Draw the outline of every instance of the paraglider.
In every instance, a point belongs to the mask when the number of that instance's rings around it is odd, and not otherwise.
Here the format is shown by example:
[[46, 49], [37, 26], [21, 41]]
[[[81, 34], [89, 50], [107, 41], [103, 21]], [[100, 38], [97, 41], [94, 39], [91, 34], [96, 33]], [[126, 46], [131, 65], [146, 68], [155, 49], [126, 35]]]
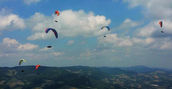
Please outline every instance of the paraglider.
[[35, 68], [35, 70], [39, 70], [38, 69], [40, 66], [41, 65], [36, 65]]
[[162, 21], [161, 21], [159, 21], [159, 24], [162, 29], [163, 23]]
[[50, 30], [54, 32], [55, 37], [58, 38], [58, 34], [56, 30], [52, 28], [49, 28], [44, 31], [46, 32], [47, 34]]
[[[50, 30], [53, 32], [57, 40], [58, 36], [58, 34], [56, 30], [52, 28], [49, 28], [45, 30], [46, 35], [48, 33], [49, 33]], [[52, 48], [52, 46], [50, 45], [48, 45], [47, 48]]]
[[24, 59], [20, 59], [19, 63], [19, 67], [23, 62], [26, 62], [26, 60]]
[[[22, 63], [27, 61], [24, 59], [20, 59], [19, 63], [18, 64], [20, 67]], [[21, 72], [24, 72], [24, 70], [21, 70]]]
[[57, 9], [55, 12], [55, 15], [59, 16], [60, 14], [60, 13]]
[[[108, 26], [104, 26], [100, 28], [102, 29], [101, 30], [105, 29], [105, 28], [109, 31], [110, 31], [110, 27]], [[105, 35], [104, 37], [106, 37]]]
[[[60, 15], [60, 13], [57, 9], [54, 14], [58, 16]], [[56, 20], [54, 20], [54, 22], [59, 22]]]
[[52, 46], [47, 46], [47, 48], [52, 48]]
[[[159, 24], [162, 30], [163, 24], [163, 22], [161, 21], [159, 21]], [[163, 29], [162, 31], [161, 29], [161, 33], [164, 33]]]
[[105, 28], [109, 31], [110, 31], [110, 27], [108, 26], [104, 26], [100, 28], [102, 29], [100, 30], [103, 30]]

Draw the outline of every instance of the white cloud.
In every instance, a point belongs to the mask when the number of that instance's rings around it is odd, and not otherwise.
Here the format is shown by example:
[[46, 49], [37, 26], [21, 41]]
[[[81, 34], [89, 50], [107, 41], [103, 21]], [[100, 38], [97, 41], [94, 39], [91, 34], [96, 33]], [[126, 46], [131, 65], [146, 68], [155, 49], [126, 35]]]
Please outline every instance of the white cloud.
[[74, 44], [75, 41], [73, 40], [69, 40], [67, 43], [67, 45], [71, 45]]
[[45, 47], [43, 48], [41, 48], [40, 51], [46, 51], [51, 50], [49, 48]]
[[126, 37], [124, 38], [120, 37], [119, 38], [117, 34], [107, 34], [106, 37], [99, 37], [98, 40], [100, 44], [106, 44], [104, 45], [108, 44], [112, 45], [114, 47], [118, 47], [118, 46], [122, 47], [126, 47], [134, 45], [133, 44], [132, 39], [131, 41], [130, 37]]
[[139, 38], [135, 37], [131, 39], [134, 44], [136, 45], [136, 44], [140, 45], [144, 45], [144, 46], [152, 44], [154, 41], [155, 43], [155, 39], [150, 37], [146, 38]]
[[[130, 37], [128, 36], [122, 36], [120, 37], [121, 34], [109, 34], [105, 35], [108, 37], [100, 37], [98, 38], [98, 42], [101, 44], [107, 45], [109, 47], [113, 47], [111, 48], [118, 47], [126, 47], [137, 46], [150, 48], [164, 50], [171, 50], [171, 43], [168, 42], [172, 41], [171, 36], [172, 38], [172, 26], [169, 24], [172, 24], [172, 21], [164, 19], [163, 22], [163, 28], [161, 29], [160, 25], [159, 27], [159, 21], [161, 20], [154, 20], [145, 26], [137, 29], [134, 33], [136, 33], [137, 34]], [[135, 22], [129, 19], [126, 19], [120, 26], [119, 28], [126, 29], [127, 29], [138, 26], [140, 24], [137, 22]], [[165, 33], [161, 33], [161, 31], [162, 29]], [[127, 25], [128, 24], [130, 25]]]
[[4, 38], [2, 42], [3, 46], [6, 47], [6, 45], [8, 49], [11, 50], [12, 49], [18, 51], [25, 51], [32, 50], [38, 48], [38, 45], [30, 44], [31, 43], [22, 44], [17, 41], [17, 40], [9, 38]]
[[149, 0], [123, 0], [124, 2], [128, 2], [130, 7], [132, 8], [137, 6], [142, 5], [147, 6], [147, 4], [152, 0], [147, 1]]
[[149, 45], [150, 48], [162, 50], [172, 50], [172, 41], [171, 43], [172, 40], [168, 38], [156, 38], [152, 39], [155, 40], [150, 44], [152, 45]]
[[[42, 15], [44, 14], [39, 13], [35, 13], [31, 18], [27, 20], [29, 27], [33, 30], [34, 34], [27, 38], [30, 40], [32, 39], [33, 40], [42, 39], [42, 35], [39, 34], [44, 33], [44, 29], [49, 28], [47, 27], [55, 28], [58, 32], [60, 37], [63, 36], [67, 37], [82, 36], [86, 37], [91, 36], [97, 36], [106, 33], [106, 31], [100, 31], [100, 28], [105, 25], [109, 25], [111, 21], [110, 20], [106, 20], [106, 17], [104, 16], [97, 15], [95, 16], [92, 12], [88, 13], [86, 13], [82, 10], [77, 11], [69, 10], [64, 10], [66, 11], [61, 11], [61, 15], [59, 16], [53, 15], [53, 17], [49, 17]], [[59, 21], [58, 22], [54, 22], [55, 19]]]
[[123, 0], [124, 2], [128, 2], [130, 7], [133, 8], [133, 7], [142, 6], [145, 10], [143, 12], [144, 14], [150, 16], [148, 17], [152, 17], [155, 18], [155, 17], [160, 19], [167, 18], [172, 19], [171, 17], [172, 13], [172, 6], [171, 8], [172, 1], [170, 0], [164, 0], [166, 1], [160, 0]]
[[172, 12], [172, 6], [171, 8], [172, 1], [170, 0], [164, 0], [166, 1], [158, 0], [123, 0], [124, 2], [128, 2], [130, 7], [133, 8], [138, 6], [142, 6], [144, 8], [143, 13], [150, 18], [151, 18], [151, 19], [150, 23], [145, 26], [144, 28], [138, 30], [141, 30], [139, 34], [140, 36], [149, 37], [147, 36], [157, 35], [157, 31], [158, 32], [162, 29], [159, 26], [158, 22], [161, 20], [163, 21], [163, 29], [164, 29], [166, 33], [171, 34], [172, 32], [172, 26], [169, 24], [172, 24], [172, 16], [171, 18]]
[[150, 49], [154, 49], [165, 50], [172, 50], [172, 41], [171, 43], [172, 39], [168, 38], [153, 38], [149, 37], [143, 38], [138, 38], [134, 37], [136, 38], [132, 38], [132, 42], [135, 46], [138, 45], [141, 47], [141, 45], [145, 47], [145, 46]]
[[8, 30], [11, 29], [9, 30], [18, 29], [24, 29], [25, 27], [24, 20], [17, 15], [15, 14], [1, 15], [0, 13], [0, 20], [1, 18], [0, 25], [0, 30]]
[[[149, 46], [147, 47], [157, 49], [164, 50], [171, 50], [171, 44], [172, 38], [171, 40], [172, 34], [172, 25], [171, 27], [172, 21], [172, 17], [171, 19], [172, 11], [172, 6], [171, 8], [172, 1], [170, 0], [164, 0], [166, 1], [158, 0], [123, 0], [123, 1], [128, 3], [130, 8], [134, 8], [138, 6], [141, 6], [143, 11], [142, 11], [145, 16], [151, 19], [150, 23], [145, 25], [145, 26], [138, 29], [137, 29], [135, 37], [132, 38], [133, 43], [137, 44], [140, 43], [142, 44], [140, 45]], [[161, 19], [163, 22], [163, 28], [161, 29], [158, 22], [160, 21]], [[161, 31], [162, 29], [165, 33], [162, 34]]]
[[112, 49], [118, 47], [127, 47], [138, 46], [142, 47], [145, 46], [143, 47], [147, 46], [149, 48], [153, 48], [160, 49], [160, 47], [167, 41], [163, 41], [163, 39], [161, 43], [157, 42], [156, 43], [157, 39], [150, 37], [143, 38], [137, 37], [131, 37], [127, 36], [123, 37], [123, 36], [121, 37], [116, 34], [107, 34], [107, 36], [103, 38], [104, 37], [99, 37], [98, 40], [99, 44], [112, 48]]
[[33, 3], [37, 3], [41, 1], [42, 0], [24, 0], [24, 3], [28, 5], [32, 4]]
[[[138, 32], [137, 36], [140, 37], [144, 37], [146, 43], [152, 43], [152, 48], [155, 48], [164, 50], [168, 48], [171, 49], [170, 43], [168, 42], [172, 41], [171, 36], [172, 38], [172, 26], [169, 24], [172, 24], [172, 21], [168, 20], [163, 20], [163, 28], [161, 29], [158, 23], [159, 21], [160, 20], [156, 20], [149, 23], [149, 24], [144, 27], [140, 28], [137, 30]], [[161, 30], [165, 31], [163, 32], [165, 33], [161, 33]], [[150, 38], [152, 39], [149, 39]]]
[[140, 23], [132, 20], [128, 18], [126, 19], [125, 19], [123, 23], [119, 26], [119, 29], [123, 29], [121, 30], [125, 29], [129, 29], [137, 26], [141, 24]]
[[65, 54], [62, 52], [54, 52], [50, 53], [53, 54], [55, 56], [59, 56]]
[[16, 45], [19, 45], [19, 42], [14, 39], [6, 38], [4, 38], [2, 43], [8, 46], [8, 47]]
[[[137, 28], [138, 33], [137, 36], [147, 37], [154, 36], [159, 37], [157, 36], [162, 37], [164, 35], [168, 36], [172, 35], [172, 26], [169, 24], [172, 24], [172, 21], [168, 20], [165, 20], [164, 18], [163, 23], [163, 28], [161, 28], [159, 25], [159, 21], [161, 20], [156, 20], [151, 22], [145, 26], [138, 29]], [[162, 34], [161, 31], [162, 30], [166, 33], [164, 34]]]
[[153, 33], [154, 32], [158, 30], [160, 31], [160, 30], [155, 28], [154, 24], [150, 23], [150, 24], [140, 29], [139, 30], [138, 36], [147, 37], [152, 35]]
[[167, 42], [163, 43], [160, 47], [160, 49], [167, 50], [171, 50], [172, 48], [172, 42], [168, 41], [170, 42]]
[[17, 49], [20, 50], [24, 51], [27, 50], [32, 50], [39, 47], [37, 46], [39, 45], [29, 44], [31, 43], [28, 43], [24, 44], [20, 44]]
[[36, 40], [45, 39], [49, 37], [44, 33], [46, 32], [39, 32], [35, 33], [27, 38], [29, 40]]
[[145, 41], [146, 44], [150, 44], [156, 41], [154, 40], [156, 39], [150, 38], [146, 38]]

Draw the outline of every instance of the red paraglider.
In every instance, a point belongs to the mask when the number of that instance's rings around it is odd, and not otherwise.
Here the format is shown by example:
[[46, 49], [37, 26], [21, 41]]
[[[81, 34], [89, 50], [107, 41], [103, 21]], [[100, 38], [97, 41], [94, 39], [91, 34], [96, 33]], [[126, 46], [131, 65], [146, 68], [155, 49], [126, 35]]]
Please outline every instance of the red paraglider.
[[41, 65], [36, 65], [35, 68], [36, 71], [40, 66]]
[[162, 29], [163, 26], [163, 22], [161, 21], [159, 21], [159, 24]]
[[55, 13], [58, 17], [60, 14], [61, 13], [57, 10], [56, 9]]
[[[54, 14], [58, 16], [60, 15], [60, 13], [57, 9]], [[57, 23], [58, 21], [57, 20], [53, 21]]]
[[[163, 22], [161, 21], [159, 21], [159, 24], [162, 29], [163, 26]], [[165, 33], [164, 32], [161, 28], [161, 33]]]

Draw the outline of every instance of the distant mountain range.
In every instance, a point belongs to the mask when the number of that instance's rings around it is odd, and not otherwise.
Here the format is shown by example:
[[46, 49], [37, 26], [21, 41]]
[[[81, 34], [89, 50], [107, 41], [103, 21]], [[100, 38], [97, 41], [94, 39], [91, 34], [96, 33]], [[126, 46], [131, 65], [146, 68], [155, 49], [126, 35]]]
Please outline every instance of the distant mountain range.
[[41, 66], [38, 70], [34, 70], [34, 66], [25, 66], [17, 67], [19, 66], [15, 67], [0, 67], [0, 89], [172, 89], [172, 72], [162, 69], [154, 68], [150, 68], [143, 66], [126, 67], [120, 68], [99, 67], [78, 66], [62, 67], [51, 67]]
[[170, 72], [171, 71], [172, 73], [172, 70], [168, 69], [158, 68], [152, 68], [144, 66], [139, 65], [139, 66], [126, 67], [122, 67], [119, 69], [130, 71], [141, 73], [147, 72], [158, 71], [158, 70], [162, 71], [166, 71]]

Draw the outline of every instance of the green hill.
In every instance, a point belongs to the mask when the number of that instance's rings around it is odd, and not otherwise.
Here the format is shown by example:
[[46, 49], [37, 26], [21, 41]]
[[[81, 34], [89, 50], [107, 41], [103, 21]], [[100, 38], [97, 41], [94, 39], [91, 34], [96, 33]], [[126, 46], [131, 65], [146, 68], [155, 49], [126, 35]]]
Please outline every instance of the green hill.
[[[6, 67], [0, 68], [0, 89], [139, 89], [172, 89], [172, 74], [168, 72], [165, 71], [155, 70], [149, 72], [143, 73], [139, 73], [131, 71], [125, 70], [123, 70], [119, 68], [115, 68], [101, 67], [100, 68], [81, 66], [61, 67], [47, 67], [41, 66], [38, 70], [34, 70], [34, 66], [25, 66], [23, 67], [14, 67], [10, 68]], [[21, 71], [24, 70], [23, 72]]]

